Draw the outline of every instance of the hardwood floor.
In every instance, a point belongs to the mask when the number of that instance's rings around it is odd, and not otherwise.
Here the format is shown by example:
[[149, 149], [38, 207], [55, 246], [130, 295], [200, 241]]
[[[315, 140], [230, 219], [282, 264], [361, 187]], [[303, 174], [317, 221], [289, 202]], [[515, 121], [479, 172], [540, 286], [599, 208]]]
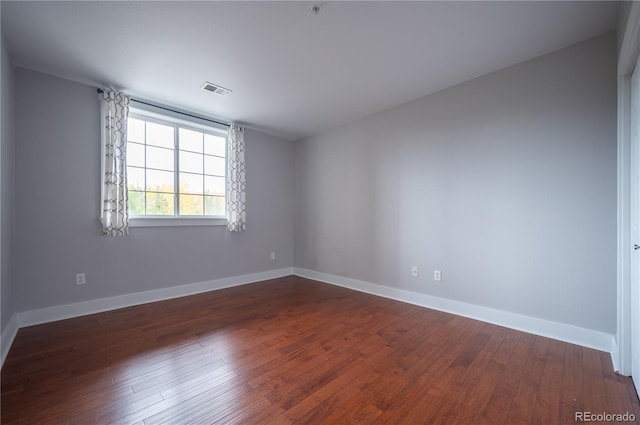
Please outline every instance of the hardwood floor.
[[456, 316], [291, 276], [285, 278], [21, 329], [1, 372], [1, 419], [3, 425], [18, 424], [304, 424], [575, 424], [574, 411], [632, 413], [640, 419], [640, 406], [631, 379], [613, 374], [609, 354]]

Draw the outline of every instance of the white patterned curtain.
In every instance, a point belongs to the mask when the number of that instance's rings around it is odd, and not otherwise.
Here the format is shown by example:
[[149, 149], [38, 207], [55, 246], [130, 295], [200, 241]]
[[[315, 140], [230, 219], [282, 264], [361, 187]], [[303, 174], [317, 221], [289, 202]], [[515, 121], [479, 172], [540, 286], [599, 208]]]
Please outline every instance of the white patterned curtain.
[[122, 93], [112, 90], [104, 90], [102, 105], [102, 139], [103, 163], [101, 219], [103, 230], [103, 235], [112, 237], [119, 236], [129, 235], [128, 216], [128, 202], [126, 164], [127, 126], [130, 98]]
[[229, 231], [242, 231], [246, 230], [246, 188], [245, 165], [245, 157], [244, 126], [237, 123], [231, 123], [229, 130], [228, 141], [227, 172], [228, 172], [227, 183], [226, 203], [227, 219], [227, 227]]

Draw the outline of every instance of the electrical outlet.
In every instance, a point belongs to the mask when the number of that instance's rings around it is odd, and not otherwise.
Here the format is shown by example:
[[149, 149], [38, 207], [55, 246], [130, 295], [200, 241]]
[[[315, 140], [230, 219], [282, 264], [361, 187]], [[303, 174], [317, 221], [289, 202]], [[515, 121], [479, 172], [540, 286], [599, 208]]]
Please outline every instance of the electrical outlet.
[[419, 268], [416, 266], [412, 266], [411, 269], [411, 276], [414, 277], [418, 277], [419, 275]]
[[80, 274], [76, 274], [76, 285], [82, 285], [86, 284], [86, 278], [84, 273], [78, 273]]
[[275, 260], [276, 259], [276, 255], [275, 252], [271, 252], [270, 257], [271, 260]]
[[434, 270], [434, 280], [437, 281], [441, 281], [442, 279], [441, 271], [439, 270]]

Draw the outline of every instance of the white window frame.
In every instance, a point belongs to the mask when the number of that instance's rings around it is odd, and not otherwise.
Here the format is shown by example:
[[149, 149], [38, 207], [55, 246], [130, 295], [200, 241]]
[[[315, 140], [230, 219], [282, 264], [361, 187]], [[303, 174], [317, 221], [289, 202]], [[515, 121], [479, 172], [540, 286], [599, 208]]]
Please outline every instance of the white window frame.
[[[178, 142], [178, 127], [207, 133], [228, 138], [228, 127], [201, 119], [141, 103], [134, 103], [130, 108], [129, 117], [141, 119], [148, 121], [174, 125], [175, 132], [174, 139], [174, 151], [176, 156], [175, 163], [178, 164], [179, 147]], [[179, 216], [177, 209], [174, 216], [156, 216], [152, 215], [146, 216], [129, 216], [129, 227], [167, 227], [190, 226], [227, 226], [227, 216]], [[175, 186], [174, 196], [178, 198], [178, 186]], [[228, 157], [228, 142], [227, 140], [225, 156]], [[228, 177], [228, 171], [225, 166], [225, 181]], [[180, 170], [175, 169], [176, 180]], [[179, 199], [176, 204], [178, 207]]]

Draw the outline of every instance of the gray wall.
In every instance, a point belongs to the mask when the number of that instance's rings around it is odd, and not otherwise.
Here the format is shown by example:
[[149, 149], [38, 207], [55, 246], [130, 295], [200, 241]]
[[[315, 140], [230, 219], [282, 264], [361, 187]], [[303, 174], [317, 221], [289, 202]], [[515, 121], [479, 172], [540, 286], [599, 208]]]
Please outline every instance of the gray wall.
[[[15, 70], [15, 125], [16, 139], [15, 162], [15, 274], [17, 310], [20, 311], [215, 279], [293, 266], [293, 148], [290, 142], [249, 130], [246, 134], [248, 194], [248, 230], [242, 233], [230, 233], [223, 226], [199, 227], [132, 228], [129, 238], [102, 238], [98, 221], [100, 156], [99, 105], [95, 88], [24, 69]], [[86, 272], [87, 285], [75, 286], [75, 273]], [[275, 261], [270, 260], [270, 251], [278, 253]]]
[[632, 1], [622, 1], [620, 4], [618, 21], [617, 32], [617, 50], [619, 54], [620, 52], [624, 36], [627, 26], [632, 4]]
[[[615, 329], [616, 267], [616, 38], [611, 33], [456, 86], [373, 115], [295, 144], [296, 177], [295, 266], [612, 333]], [[442, 270], [443, 282], [433, 282], [433, 269]], [[412, 264], [421, 268], [420, 278], [409, 276]]]
[[15, 310], [13, 284], [13, 249], [12, 245], [13, 237], [13, 170], [14, 148], [14, 103], [13, 68], [4, 41], [0, 39], [1, 92], [0, 119], [1, 138], [0, 151], [0, 187], [1, 191], [0, 208], [0, 251], [1, 255], [0, 274], [0, 328], [3, 332]]

